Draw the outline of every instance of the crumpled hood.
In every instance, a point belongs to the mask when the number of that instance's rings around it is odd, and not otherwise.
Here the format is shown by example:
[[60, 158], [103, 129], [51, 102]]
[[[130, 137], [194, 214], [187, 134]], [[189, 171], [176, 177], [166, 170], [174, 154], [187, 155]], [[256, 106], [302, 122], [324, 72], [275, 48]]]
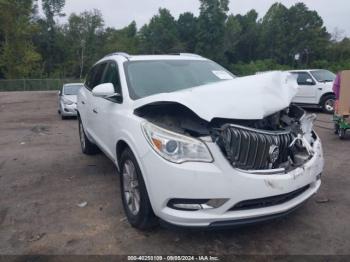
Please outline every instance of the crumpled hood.
[[205, 120], [210, 121], [214, 118], [243, 119], [262, 119], [289, 106], [293, 97], [297, 94], [298, 88], [295, 76], [285, 72], [270, 72], [257, 75], [237, 78], [236, 79], [213, 83], [192, 88], [170, 93], [162, 93], [146, 97], [135, 101], [134, 105], [134, 109], [140, 108], [146, 105], [170, 102], [179, 103], [189, 108], [201, 118]]

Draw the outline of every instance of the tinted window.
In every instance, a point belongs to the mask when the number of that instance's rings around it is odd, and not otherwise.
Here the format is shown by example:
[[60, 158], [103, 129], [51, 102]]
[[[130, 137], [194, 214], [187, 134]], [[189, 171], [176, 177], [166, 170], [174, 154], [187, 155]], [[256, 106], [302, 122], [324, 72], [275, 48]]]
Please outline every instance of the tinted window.
[[93, 86], [93, 81], [94, 77], [97, 67], [93, 67], [93, 69], [92, 67], [88, 75], [87, 76], [85, 83], [85, 86], [89, 89], [91, 90]]
[[297, 80], [298, 85], [313, 85], [314, 83], [314, 82], [311, 77], [309, 73], [305, 72], [296, 72], [298, 73], [294, 73], [292, 74], [296, 74], [298, 75]]
[[336, 76], [335, 74], [327, 70], [314, 70], [316, 71], [312, 71], [311, 73], [315, 78], [318, 82], [333, 82], [335, 80]]
[[131, 99], [137, 99], [155, 94], [173, 92], [210, 83], [235, 78], [232, 74], [217, 64], [211, 61], [205, 60], [152, 60], [148, 61], [133, 61], [125, 63], [125, 69], [128, 81], [128, 86]]
[[90, 90], [101, 83], [102, 77], [107, 64], [106, 63], [102, 63], [93, 67], [88, 75], [87, 79], [85, 84]]
[[118, 69], [116, 62], [111, 62], [109, 63], [103, 78], [102, 83], [112, 83], [114, 86], [115, 92], [121, 94], [121, 88]]

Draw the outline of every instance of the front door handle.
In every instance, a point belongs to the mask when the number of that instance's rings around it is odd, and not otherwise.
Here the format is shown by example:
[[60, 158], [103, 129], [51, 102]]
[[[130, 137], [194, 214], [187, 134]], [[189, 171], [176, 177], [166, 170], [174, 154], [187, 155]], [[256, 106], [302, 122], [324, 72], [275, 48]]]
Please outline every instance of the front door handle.
[[81, 103], [85, 105], [85, 101], [81, 101]]
[[96, 110], [95, 107], [92, 111], [96, 114], [98, 114], [97, 108]]
[[321, 90], [324, 88], [320, 87], [317, 89]]

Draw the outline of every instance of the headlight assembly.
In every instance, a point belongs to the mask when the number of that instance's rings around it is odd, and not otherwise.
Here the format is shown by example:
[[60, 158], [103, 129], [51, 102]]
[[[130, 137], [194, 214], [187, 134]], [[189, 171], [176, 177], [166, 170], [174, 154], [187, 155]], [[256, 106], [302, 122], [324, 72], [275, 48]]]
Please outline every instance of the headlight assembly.
[[196, 162], [212, 162], [213, 159], [207, 147], [202, 141], [183, 135], [164, 129], [153, 124], [149, 122], [142, 123], [142, 129], [145, 136], [147, 140], [153, 149], [161, 156], [167, 160], [174, 163], [182, 163], [187, 161]]
[[73, 102], [72, 101], [68, 99], [63, 97], [62, 99], [63, 103], [67, 105], [71, 105], [75, 103]]

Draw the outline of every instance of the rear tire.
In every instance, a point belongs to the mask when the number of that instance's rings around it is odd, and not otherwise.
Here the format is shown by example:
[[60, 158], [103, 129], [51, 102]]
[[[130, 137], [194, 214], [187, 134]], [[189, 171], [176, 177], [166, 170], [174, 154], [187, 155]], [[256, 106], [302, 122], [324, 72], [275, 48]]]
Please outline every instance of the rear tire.
[[340, 130], [339, 124], [336, 123], [334, 126], [335, 130], [334, 128], [334, 132], [335, 134], [339, 134], [339, 128]]
[[89, 140], [85, 133], [81, 119], [79, 117], [79, 122], [78, 120], [79, 126], [79, 133], [81, 148], [83, 153], [89, 155], [93, 155], [99, 152], [99, 150], [97, 146]]
[[135, 157], [129, 148], [126, 148], [121, 155], [120, 162], [120, 180], [122, 201], [125, 213], [130, 224], [134, 227], [141, 230], [146, 230], [154, 227], [158, 224], [158, 220], [153, 211], [148, 195], [147, 191], [141, 171]]
[[325, 95], [327, 96], [323, 97], [320, 104], [324, 112], [330, 114], [334, 113], [335, 105], [335, 96], [333, 95]]

